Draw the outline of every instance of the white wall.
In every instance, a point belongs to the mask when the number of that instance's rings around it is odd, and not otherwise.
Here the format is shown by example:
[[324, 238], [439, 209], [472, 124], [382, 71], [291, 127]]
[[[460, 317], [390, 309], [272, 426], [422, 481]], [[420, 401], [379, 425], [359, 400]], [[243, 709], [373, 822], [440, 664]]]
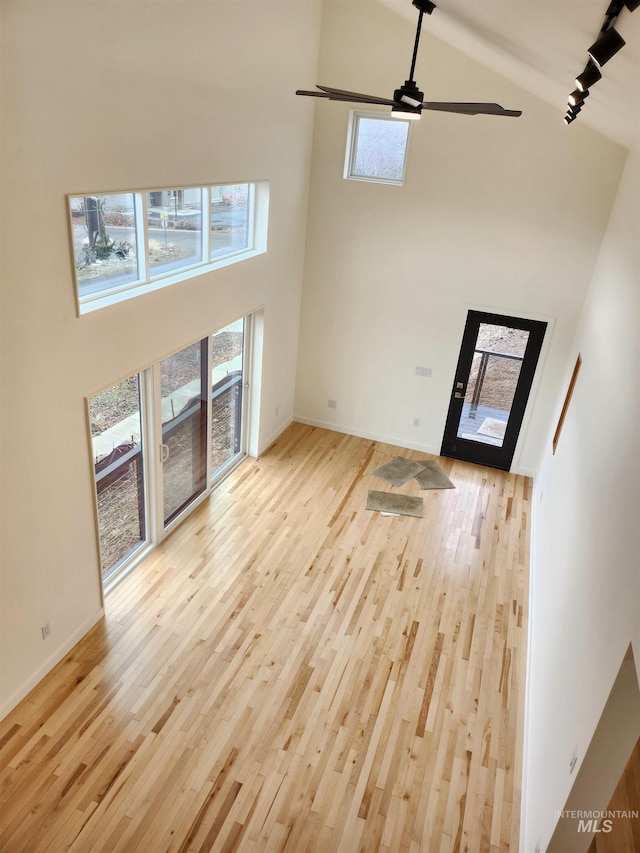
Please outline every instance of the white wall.
[[545, 850], [556, 822], [554, 812], [563, 808], [575, 776], [568, 773], [572, 749], [577, 746], [578, 770], [630, 642], [637, 666], [640, 659], [640, 579], [637, 566], [640, 549], [640, 434], [638, 430], [640, 301], [640, 157], [636, 149], [627, 162], [578, 331], [567, 362], [556, 406], [557, 417], [577, 352], [581, 353], [583, 362], [555, 456], [550, 452], [551, 435], [545, 437], [544, 450], [534, 490], [533, 552], [531, 574], [530, 659], [528, 670], [523, 839], [521, 853], [531, 853], [539, 837]]
[[[292, 417], [312, 123], [312, 114], [294, 94], [297, 87], [315, 78], [320, 24], [320, 4], [303, 0], [217, 0], [213, 2], [19, 2], [2, 4], [2, 254], [3, 258], [2, 377], [2, 600], [0, 646], [0, 712], [5, 713], [101, 614], [101, 599], [84, 398], [258, 307], [264, 307], [264, 360], [261, 381], [260, 450]], [[267, 254], [190, 281], [80, 318], [76, 316], [64, 194], [257, 179], [271, 181], [269, 245]], [[43, 642], [39, 628], [49, 620], [52, 634]]]
[[[514, 461], [514, 469], [533, 474], [563, 376], [567, 357], [624, 161], [624, 150], [577, 122], [567, 129], [556, 110], [429, 35], [429, 18], [425, 18], [416, 78], [428, 100], [488, 100], [525, 111], [521, 118], [471, 117], [431, 112], [412, 127], [405, 185], [400, 187], [343, 180], [342, 175], [350, 104], [317, 102], [303, 303], [295, 411], [302, 420], [438, 453], [467, 310], [477, 308], [542, 319], [551, 323], [534, 400], [527, 414]], [[414, 25], [376, 3], [346, 2], [324, 4], [319, 83], [389, 97], [409, 72]], [[416, 364], [433, 368], [431, 380], [414, 375]], [[328, 398], [338, 402], [335, 411], [327, 407]]]

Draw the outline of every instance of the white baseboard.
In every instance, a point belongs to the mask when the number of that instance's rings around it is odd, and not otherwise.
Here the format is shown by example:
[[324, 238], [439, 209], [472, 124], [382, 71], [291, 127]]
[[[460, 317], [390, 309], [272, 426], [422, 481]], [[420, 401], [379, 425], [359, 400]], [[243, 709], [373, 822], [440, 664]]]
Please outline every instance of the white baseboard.
[[521, 475], [529, 478], [534, 479], [537, 473], [532, 469], [522, 468], [518, 466], [513, 468], [512, 468], [510, 473]]
[[[294, 416], [293, 420], [300, 423], [354, 436], [377, 441], [397, 447], [414, 450], [436, 456], [440, 456], [440, 448], [422, 443], [402, 440], [402, 442], [396, 437], [356, 429], [333, 423], [298, 416]], [[533, 470], [522, 468], [514, 468], [510, 472], [532, 478], [536, 475]]]
[[84, 622], [77, 630], [52, 652], [49, 656], [33, 674], [9, 697], [0, 705], [0, 720], [9, 714], [28, 694], [65, 656], [97, 623], [104, 615], [104, 608], [100, 608], [98, 612]]
[[257, 455], [258, 457], [264, 453], [296, 419], [294, 417], [290, 417], [274, 431], [275, 432], [265, 440], [260, 442]]
[[439, 449], [419, 442], [399, 441], [398, 437], [390, 436], [367, 431], [364, 431], [341, 425], [298, 416], [294, 416], [293, 420], [300, 423], [358, 437], [377, 441], [400, 448], [416, 450], [431, 455], [440, 456]]

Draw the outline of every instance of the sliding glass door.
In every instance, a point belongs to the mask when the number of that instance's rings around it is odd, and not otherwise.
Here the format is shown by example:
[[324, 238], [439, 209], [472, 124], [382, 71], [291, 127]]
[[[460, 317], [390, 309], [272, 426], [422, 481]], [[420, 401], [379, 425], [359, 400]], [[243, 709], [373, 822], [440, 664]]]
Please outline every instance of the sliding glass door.
[[163, 359], [146, 370], [136, 374], [89, 398], [88, 403], [93, 458], [99, 542], [103, 579], [110, 580], [142, 553], [143, 546], [151, 547], [160, 541], [207, 492], [244, 457], [244, 416], [243, 393], [247, 383], [245, 370], [249, 317], [233, 323]]
[[243, 401], [245, 349], [245, 331], [246, 321], [242, 319], [215, 332], [211, 337], [212, 357], [211, 426], [211, 464], [212, 478], [217, 479], [231, 467], [243, 453]]
[[162, 360], [159, 366], [161, 394], [162, 453], [163, 519], [165, 528], [207, 487], [207, 401], [208, 367], [208, 339], [206, 338]]
[[136, 374], [89, 399], [89, 413], [97, 504], [99, 541], [103, 576], [107, 577], [125, 560], [146, 542], [147, 526], [143, 431], [141, 374]]

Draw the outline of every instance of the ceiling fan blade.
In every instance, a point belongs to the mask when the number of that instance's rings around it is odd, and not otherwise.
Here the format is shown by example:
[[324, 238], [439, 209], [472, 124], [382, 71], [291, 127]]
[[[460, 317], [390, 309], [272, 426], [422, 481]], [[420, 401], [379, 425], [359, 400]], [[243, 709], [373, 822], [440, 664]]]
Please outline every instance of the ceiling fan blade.
[[329, 93], [315, 91], [303, 90], [296, 90], [296, 95], [300, 95], [321, 98], [329, 99], [330, 97]]
[[328, 93], [332, 96], [338, 96], [345, 99], [367, 103], [373, 103], [392, 106], [395, 102], [391, 99], [383, 98], [366, 94], [352, 92], [347, 90], [336, 89], [331, 87], [323, 86], [317, 83], [317, 88], [321, 89], [324, 92]]
[[370, 98], [366, 99], [361, 97], [354, 96], [352, 97], [348, 96], [328, 95], [329, 100], [335, 101], [357, 103], [372, 105], [392, 106], [394, 102], [387, 99], [377, 98]]
[[517, 117], [522, 114], [522, 110], [507, 110], [495, 103], [468, 103], [446, 102], [422, 102], [423, 109], [449, 112], [454, 113], [472, 115], [480, 114]]
[[371, 96], [360, 96], [355, 93], [351, 94], [335, 94], [323, 91], [319, 91], [297, 90], [295, 94], [313, 97], [328, 99], [334, 101], [351, 102], [375, 105], [391, 106], [394, 105], [394, 101], [386, 99], [378, 98]]

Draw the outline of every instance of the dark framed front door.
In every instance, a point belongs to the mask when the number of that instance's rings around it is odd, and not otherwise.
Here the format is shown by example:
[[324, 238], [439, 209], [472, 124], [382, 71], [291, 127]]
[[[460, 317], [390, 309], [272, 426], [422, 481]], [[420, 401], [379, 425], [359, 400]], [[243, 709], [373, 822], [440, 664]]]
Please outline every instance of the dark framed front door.
[[469, 310], [463, 336], [442, 443], [441, 455], [485, 465], [503, 470], [510, 468], [547, 326], [546, 322]]

